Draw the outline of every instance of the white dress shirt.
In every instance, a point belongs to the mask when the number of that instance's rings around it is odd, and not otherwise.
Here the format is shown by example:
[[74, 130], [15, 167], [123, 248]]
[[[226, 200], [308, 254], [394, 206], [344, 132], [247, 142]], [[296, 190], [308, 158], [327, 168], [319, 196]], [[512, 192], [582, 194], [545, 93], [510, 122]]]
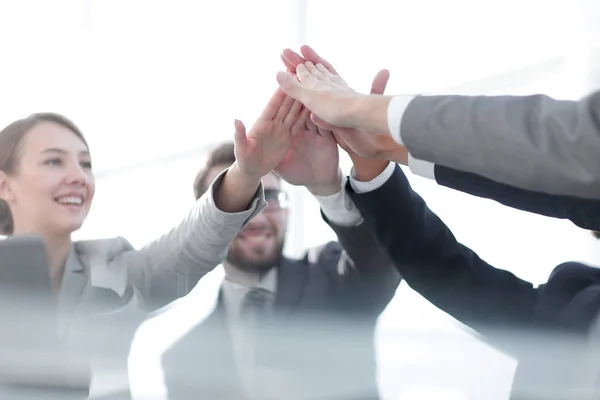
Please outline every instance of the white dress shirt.
[[[398, 95], [393, 97], [388, 106], [387, 115], [388, 128], [393, 139], [399, 144], [404, 145], [401, 135], [401, 125], [403, 116], [410, 103], [416, 96]], [[408, 165], [412, 173], [431, 179], [435, 179], [434, 172], [434, 164], [426, 161], [416, 159], [410, 155], [410, 149], [408, 149], [409, 152]]]

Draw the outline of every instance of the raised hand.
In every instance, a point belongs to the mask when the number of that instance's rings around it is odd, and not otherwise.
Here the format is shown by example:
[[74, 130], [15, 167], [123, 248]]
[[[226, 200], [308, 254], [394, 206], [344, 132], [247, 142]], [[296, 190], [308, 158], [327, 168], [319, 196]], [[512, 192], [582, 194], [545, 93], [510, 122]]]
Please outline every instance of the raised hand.
[[[391, 98], [380, 96], [372, 96], [362, 95], [352, 90], [340, 76], [333, 66], [319, 55], [310, 46], [301, 46], [301, 55], [290, 49], [284, 49], [281, 58], [289, 74], [283, 73], [279, 73], [277, 78], [281, 88], [287, 93], [300, 101], [324, 121], [340, 127], [357, 128], [369, 133], [387, 133], [387, 106]], [[289, 75], [296, 75], [299, 79], [295, 80]]]
[[287, 153], [292, 143], [292, 128], [298, 119], [303, 105], [285, 94], [282, 90], [278, 89], [272, 97], [263, 112], [247, 134], [244, 124], [236, 119], [235, 127], [236, 127], [234, 138], [236, 162], [236, 167], [245, 175], [251, 178], [259, 179], [273, 170], [282, 160]]
[[[327, 123], [313, 114], [312, 120], [323, 129], [330, 129], [341, 148], [345, 150], [352, 158], [354, 153], [361, 157], [391, 160], [406, 165], [408, 157], [408, 152], [404, 147], [396, 143], [392, 137], [387, 133], [373, 134], [367, 134], [356, 129], [350, 128], [340, 128]], [[381, 70], [375, 77], [372, 83], [370, 93], [373, 94], [384, 94], [390, 75], [388, 70]]]
[[281, 58], [288, 71], [295, 74], [296, 73], [296, 69], [299, 64], [303, 64], [309, 61], [316, 65], [317, 64], [321, 64], [331, 73], [341, 78], [340, 74], [335, 69], [331, 64], [316, 53], [316, 51], [307, 45], [303, 45], [300, 49], [302, 56], [290, 49], [284, 49], [281, 55]]
[[331, 74], [322, 64], [315, 65], [309, 61], [304, 64], [299, 64], [296, 69], [297, 79], [287, 72], [278, 72], [277, 80], [282, 90], [303, 104], [323, 120], [336, 126], [354, 128], [360, 126], [360, 122], [356, 120], [357, 115], [352, 111], [358, 106], [358, 102], [365, 96], [352, 90], [339, 76]]
[[317, 195], [328, 195], [336, 193], [340, 190], [342, 176], [339, 167], [339, 155], [336, 141], [331, 132], [320, 128], [310, 119], [310, 111], [304, 108], [292, 129], [293, 135], [293, 144], [280, 164], [273, 170], [286, 181], [293, 185], [306, 186], [308, 190]]
[[235, 120], [234, 148], [236, 161], [229, 169], [225, 175], [222, 184], [217, 188], [214, 196], [216, 205], [221, 210], [225, 212], [239, 212], [247, 209], [259, 186], [262, 177], [272, 171], [282, 160], [287, 153], [292, 143], [292, 135], [291, 128], [297, 120], [302, 109], [302, 105], [278, 89], [271, 98], [264, 110], [248, 133], [243, 123], [239, 120]]

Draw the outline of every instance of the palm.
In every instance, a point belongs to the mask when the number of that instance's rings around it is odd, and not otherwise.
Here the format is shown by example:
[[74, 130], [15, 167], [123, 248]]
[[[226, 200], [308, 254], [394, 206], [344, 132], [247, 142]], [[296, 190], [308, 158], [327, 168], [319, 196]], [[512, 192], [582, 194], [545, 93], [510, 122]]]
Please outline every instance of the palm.
[[336, 181], [338, 174], [339, 156], [337, 148], [337, 143], [329, 131], [323, 131], [319, 132], [314, 124], [309, 122], [309, 126], [298, 130], [295, 135], [292, 145], [279, 165], [275, 168], [275, 172], [279, 175], [287, 182], [293, 185], [304, 186], [326, 185]]
[[258, 120], [247, 135], [247, 147], [244, 155], [235, 155], [240, 162], [240, 166], [261, 176], [273, 170], [286, 154], [292, 143], [292, 137], [289, 130], [284, 129], [283, 124], [278, 121], [272, 121]]
[[246, 174], [253, 177], [261, 177], [272, 171], [281, 161], [288, 151], [292, 143], [292, 129], [299, 116], [302, 109], [302, 105], [278, 89], [269, 101], [264, 110], [248, 133], [246, 135], [244, 126], [240, 121], [236, 121], [235, 150], [236, 162], [241, 170]]

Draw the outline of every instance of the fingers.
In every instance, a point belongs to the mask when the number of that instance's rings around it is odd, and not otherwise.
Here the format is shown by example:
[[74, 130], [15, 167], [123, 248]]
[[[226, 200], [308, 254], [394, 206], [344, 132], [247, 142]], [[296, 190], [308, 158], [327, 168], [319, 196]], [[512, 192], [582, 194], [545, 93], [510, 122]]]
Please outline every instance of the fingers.
[[277, 121], [283, 121], [290, 113], [292, 106], [296, 103], [295, 99], [289, 96], [286, 96], [281, 103], [279, 108], [276, 113], [275, 117], [273, 119]]
[[288, 72], [295, 73], [296, 67], [297, 66], [291, 63], [291, 62], [287, 60], [283, 54], [281, 54], [280, 57], [285, 66]]
[[390, 72], [384, 68], [383, 70], [379, 71], [373, 80], [370, 93], [373, 94], [384, 94], [387, 85], [390, 77]]
[[311, 75], [316, 77], [320, 77], [323, 75], [321, 71], [316, 67], [316, 65], [309, 61], [308, 61], [304, 64], [303, 64]]
[[236, 119], [234, 122], [234, 146], [238, 149], [243, 153], [246, 151], [247, 145], [246, 129], [242, 121]]
[[[316, 133], [317, 131], [316, 125], [315, 125], [310, 121], [310, 117], [311, 111], [305, 107], [303, 107], [298, 117], [291, 127], [292, 135], [295, 136], [302, 131], [305, 130]], [[310, 126], [314, 127], [311, 131]]]
[[[278, 72], [277, 77], [277, 81], [281, 90], [286, 94], [301, 102], [305, 103], [307, 89], [302, 86], [300, 82], [292, 77], [289, 73], [285, 72]], [[306, 68], [303, 69], [307, 72]]]
[[297, 65], [302, 64], [307, 61], [304, 58], [292, 50], [288, 48], [283, 50], [281, 57], [285, 64], [287, 69], [292, 72], [296, 72]]
[[333, 68], [331, 64], [316, 53], [316, 51], [307, 45], [303, 45], [300, 49], [302, 54], [306, 61], [310, 61], [315, 64], [321, 64], [330, 72], [335, 75], [339, 76], [338, 72]]
[[315, 68], [313, 64], [309, 62], [305, 63], [307, 64], [301, 64], [297, 65], [296, 73], [299, 81], [301, 83], [305, 82], [309, 80], [315, 76], [313, 72], [317, 73], [321, 75], [319, 71]]
[[[262, 113], [259, 119], [271, 120], [276, 117], [277, 114], [285, 99], [288, 98], [285, 91], [280, 88], [278, 88], [270, 99]], [[288, 73], [284, 72], [284, 74], [289, 75]]]
[[303, 108], [303, 104], [298, 101], [293, 100], [293, 98], [287, 97], [293, 101], [286, 115], [283, 116], [283, 124], [285, 128], [291, 129], [294, 124], [299, 118], [301, 112]]

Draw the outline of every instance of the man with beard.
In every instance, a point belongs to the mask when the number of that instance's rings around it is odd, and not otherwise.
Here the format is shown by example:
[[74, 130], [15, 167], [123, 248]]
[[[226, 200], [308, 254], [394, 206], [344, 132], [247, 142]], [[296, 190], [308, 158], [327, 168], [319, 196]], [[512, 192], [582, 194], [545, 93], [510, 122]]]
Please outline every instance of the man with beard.
[[[364, 220], [342, 188], [345, 183], [340, 171], [337, 144], [331, 132], [319, 132], [305, 110], [299, 118], [302, 128], [294, 133], [294, 142], [280, 166], [262, 180], [268, 206], [248, 223], [233, 241], [223, 265], [224, 275], [212, 307], [190, 306], [189, 311], [203, 314], [198, 323], [163, 354], [162, 364], [169, 399], [358, 399], [379, 399], [376, 380], [374, 333], [377, 318], [392, 298], [401, 278], [376, 240], [369, 221]], [[298, 261], [287, 258], [282, 255], [288, 216], [287, 197], [282, 188], [282, 178], [291, 184], [305, 186], [319, 201], [324, 219], [338, 236], [339, 241], [311, 249]], [[235, 161], [234, 146], [227, 142], [212, 152], [204, 169], [198, 175], [194, 185], [195, 197], [199, 198], [215, 178]], [[212, 276], [201, 279], [194, 291], [207, 293]], [[380, 170], [360, 171], [365, 180], [378, 175]]]

